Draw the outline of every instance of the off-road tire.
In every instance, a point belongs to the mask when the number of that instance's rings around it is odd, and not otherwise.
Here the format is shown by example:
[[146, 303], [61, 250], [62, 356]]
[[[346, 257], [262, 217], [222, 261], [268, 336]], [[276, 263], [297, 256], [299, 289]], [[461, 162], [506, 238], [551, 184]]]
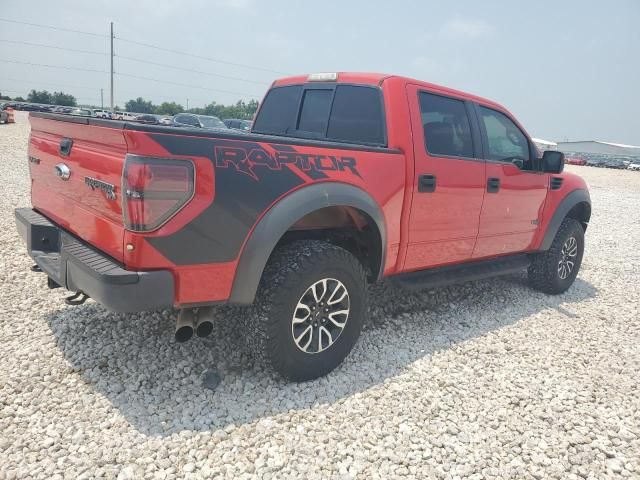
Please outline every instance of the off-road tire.
[[[545, 252], [541, 252], [533, 255], [532, 261], [528, 269], [529, 284], [536, 290], [550, 294], [559, 294], [565, 292], [574, 282], [580, 268], [584, 251], [584, 231], [581, 225], [577, 220], [570, 218], [565, 218], [562, 223], [554, 239], [550, 248]], [[573, 237], [577, 243], [577, 253], [574, 259], [574, 265], [571, 271], [565, 278], [561, 278], [559, 270], [559, 266], [563, 256], [563, 247]]]
[[[368, 306], [366, 274], [361, 263], [347, 250], [323, 241], [307, 240], [293, 242], [280, 248], [273, 253], [263, 273], [254, 304], [247, 320], [245, 335], [249, 346], [258, 362], [265, 363], [290, 381], [307, 381], [323, 376], [335, 369], [349, 354], [358, 338], [363, 324], [368, 316]], [[308, 354], [296, 344], [292, 328], [294, 314], [301, 298], [313, 284], [326, 278], [335, 279], [343, 284], [348, 293], [349, 311], [344, 327], [333, 343], [324, 350]]]

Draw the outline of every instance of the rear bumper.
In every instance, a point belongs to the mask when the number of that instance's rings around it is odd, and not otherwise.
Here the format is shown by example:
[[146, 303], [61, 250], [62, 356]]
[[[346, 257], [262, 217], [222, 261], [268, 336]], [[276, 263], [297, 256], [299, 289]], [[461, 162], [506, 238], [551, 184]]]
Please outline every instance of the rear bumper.
[[16, 226], [27, 247], [28, 252], [35, 262], [53, 281], [71, 291], [83, 292], [112, 311], [123, 312], [132, 312], [156, 310], [173, 306], [174, 294], [174, 279], [172, 273], [166, 270], [150, 271], [128, 271], [110, 257], [83, 242], [59, 227], [37, 212], [29, 208], [15, 209]]

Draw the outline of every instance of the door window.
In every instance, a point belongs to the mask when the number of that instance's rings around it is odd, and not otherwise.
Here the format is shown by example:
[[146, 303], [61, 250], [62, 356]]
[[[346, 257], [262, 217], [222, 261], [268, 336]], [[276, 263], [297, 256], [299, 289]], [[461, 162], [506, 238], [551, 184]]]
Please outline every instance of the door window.
[[481, 121], [486, 131], [488, 143], [488, 156], [490, 160], [494, 160], [514, 163], [522, 169], [531, 170], [531, 166], [528, 140], [521, 130], [516, 126], [514, 122], [501, 112], [480, 106], [479, 108]]
[[473, 144], [469, 118], [463, 101], [429, 93], [421, 92], [419, 98], [421, 115], [427, 152], [434, 155], [473, 158]]

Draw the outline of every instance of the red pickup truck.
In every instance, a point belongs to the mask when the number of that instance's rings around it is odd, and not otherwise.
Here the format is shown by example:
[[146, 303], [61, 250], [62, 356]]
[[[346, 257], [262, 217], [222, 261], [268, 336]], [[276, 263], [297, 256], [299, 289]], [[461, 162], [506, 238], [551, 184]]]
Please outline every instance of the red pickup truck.
[[563, 172], [563, 154], [547, 151], [541, 158], [526, 131], [503, 106], [479, 97], [416, 80], [391, 75], [343, 73], [291, 77], [275, 81], [263, 100], [250, 133], [173, 127], [32, 112], [29, 152], [33, 209], [16, 209], [17, 225], [36, 264], [33, 270], [46, 272], [50, 288], [61, 286], [75, 293], [68, 302], [78, 304], [89, 296], [112, 310], [127, 312], [176, 307], [179, 311], [176, 339], [187, 340], [195, 330], [201, 336], [211, 331], [213, 306], [222, 303], [253, 306], [246, 311], [249, 344], [277, 371], [294, 381], [315, 378], [332, 370], [350, 353], [368, 313], [366, 284], [387, 277], [409, 288], [426, 288], [527, 269], [532, 287], [550, 294], [562, 293], [574, 282], [581, 263], [591, 206], [586, 184], [580, 177]]

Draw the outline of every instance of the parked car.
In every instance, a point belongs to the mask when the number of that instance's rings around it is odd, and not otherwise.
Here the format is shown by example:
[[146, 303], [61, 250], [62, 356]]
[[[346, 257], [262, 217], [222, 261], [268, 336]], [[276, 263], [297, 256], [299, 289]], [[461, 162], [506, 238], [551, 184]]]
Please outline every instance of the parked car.
[[640, 163], [633, 163], [633, 162], [628, 165], [627, 169], [636, 171], [640, 171]]
[[587, 164], [586, 160], [585, 159], [581, 157], [572, 156], [569, 156], [565, 157], [565, 162], [566, 164], [575, 165], [581, 165], [583, 166]]
[[352, 350], [368, 314], [367, 283], [387, 278], [409, 289], [429, 288], [527, 269], [531, 286], [549, 294], [561, 294], [573, 284], [580, 268], [591, 207], [587, 185], [581, 177], [564, 171], [564, 154], [546, 150], [540, 158], [532, 140], [512, 114], [499, 104], [473, 95], [413, 79], [391, 75], [342, 73], [291, 77], [274, 82], [260, 106], [251, 133], [218, 130], [170, 129], [159, 135], [157, 125], [112, 124], [89, 118], [82, 126], [62, 115], [32, 114], [29, 150], [32, 206], [15, 210], [17, 227], [37, 268], [47, 276], [49, 288], [61, 286], [75, 293], [66, 300], [77, 306], [89, 297], [115, 311], [179, 309], [175, 340], [208, 335], [213, 329], [214, 304], [253, 305], [241, 319], [248, 345], [269, 365], [289, 379], [301, 381], [320, 377], [337, 367]]
[[143, 114], [136, 117], [136, 121], [148, 124], [159, 124], [159, 117], [155, 115], [149, 114]]
[[52, 111], [52, 113], [64, 113], [66, 114], [71, 113], [74, 108], [72, 107], [60, 106], [56, 106]]
[[243, 131], [250, 131], [251, 129], [252, 122], [248, 120], [242, 119], [226, 119], [222, 122], [229, 128], [238, 130]]
[[135, 120], [137, 116], [133, 114], [128, 112], [116, 111], [112, 116], [113, 119], [120, 120]]
[[9, 116], [6, 110], [9, 108], [6, 103], [0, 103], [0, 123], [3, 124], [8, 123], [8, 120]]
[[172, 117], [168, 116], [160, 116], [159, 121], [158, 119], [159, 124], [164, 125], [171, 125], [172, 123]]
[[174, 116], [171, 123], [176, 126], [180, 126], [200, 128], [211, 129], [229, 129], [218, 117], [213, 116], [199, 115], [187, 113], [181, 113]]
[[109, 119], [111, 118], [111, 112], [107, 110], [101, 109], [95, 109], [94, 111], [94, 115], [98, 118], [102, 118]]
[[606, 168], [621, 169], [626, 169], [627, 167], [622, 159], [616, 158], [609, 158], [604, 161], [604, 165]]
[[94, 115], [93, 110], [88, 108], [73, 108], [70, 113], [71, 115], [93, 117]]

